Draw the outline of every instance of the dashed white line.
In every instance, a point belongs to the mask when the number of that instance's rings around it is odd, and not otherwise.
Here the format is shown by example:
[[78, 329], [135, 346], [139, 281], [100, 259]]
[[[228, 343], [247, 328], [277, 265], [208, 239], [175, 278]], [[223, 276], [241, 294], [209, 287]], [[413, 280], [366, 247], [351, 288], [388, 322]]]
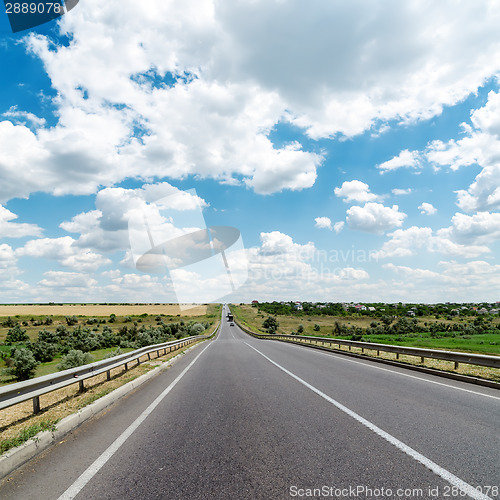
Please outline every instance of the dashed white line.
[[353, 418], [412, 458], [426, 467], [453, 486], [459, 489], [470, 497], [477, 500], [493, 500], [479, 491], [472, 486], [410, 447], [393, 436], [384, 431], [374, 424], [367, 420], [310, 384], [280, 365], [251, 345], [246, 342], [244, 343], [254, 350], [282, 371], [309, 389], [317, 394], [340, 410]]

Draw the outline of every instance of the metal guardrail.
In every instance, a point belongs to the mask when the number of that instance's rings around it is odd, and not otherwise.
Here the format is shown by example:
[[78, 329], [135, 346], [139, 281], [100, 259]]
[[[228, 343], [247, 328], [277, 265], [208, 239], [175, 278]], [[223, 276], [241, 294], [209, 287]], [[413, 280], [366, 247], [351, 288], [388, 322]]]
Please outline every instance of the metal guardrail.
[[378, 356], [381, 352], [387, 352], [396, 353], [396, 360], [401, 355], [407, 355], [420, 357], [422, 362], [427, 358], [437, 359], [454, 362], [456, 369], [460, 363], [496, 368], [500, 368], [500, 356], [486, 355], [429, 349], [381, 344], [368, 342], [354, 341], [322, 337], [317, 337], [277, 334], [259, 334], [250, 330], [238, 323], [238, 326], [247, 333], [257, 338], [269, 340], [280, 340], [292, 342], [297, 344], [316, 345], [324, 345], [328, 344], [332, 345], [345, 346], [361, 348], [363, 353], [365, 349], [376, 351]]
[[107, 380], [111, 380], [110, 370], [125, 365], [125, 371], [128, 370], [128, 364], [135, 362], [140, 365], [140, 358], [146, 355], [151, 359], [151, 354], [156, 352], [156, 357], [160, 357], [160, 352], [164, 350], [163, 355], [198, 341], [212, 337], [220, 327], [220, 322], [211, 334], [185, 338], [160, 344], [148, 346], [120, 355], [93, 363], [36, 378], [30, 380], [7, 385], [0, 388], [0, 410], [4, 409], [19, 403], [33, 399], [33, 411], [36, 415], [40, 410], [40, 396], [78, 382], [80, 392], [84, 392], [84, 380], [106, 372]]

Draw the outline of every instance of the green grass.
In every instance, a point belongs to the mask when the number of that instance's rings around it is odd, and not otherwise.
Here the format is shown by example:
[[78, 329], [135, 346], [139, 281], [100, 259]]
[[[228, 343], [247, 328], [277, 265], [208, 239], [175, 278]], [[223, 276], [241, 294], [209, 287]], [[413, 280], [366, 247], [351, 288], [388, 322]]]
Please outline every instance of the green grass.
[[[376, 335], [363, 335], [363, 341], [394, 345], [456, 351], [469, 352], [484, 354], [500, 355], [500, 333], [490, 333], [471, 335], [462, 335], [450, 332], [442, 333], [438, 332], [434, 338], [430, 333], [412, 333], [404, 335], [386, 335], [382, 334]], [[285, 316], [277, 316], [280, 325], [277, 334], [290, 334], [297, 329], [299, 324], [303, 325], [305, 330], [303, 335], [308, 336], [326, 337], [344, 339], [350, 339], [351, 336], [338, 336], [332, 333], [336, 321], [349, 326], [353, 325], [366, 328], [373, 321], [380, 321], [380, 319], [366, 316], [362, 318], [352, 317], [315, 316], [307, 317]], [[256, 308], [246, 305], [241, 306], [232, 306], [231, 309], [238, 321], [256, 332], [262, 333], [262, 323], [267, 314], [260, 314]], [[419, 323], [432, 322], [432, 318], [419, 318]], [[320, 331], [313, 331], [314, 324], [320, 324]]]
[[[436, 338], [432, 338], [429, 333], [423, 333], [419, 334], [411, 334], [395, 336], [393, 335], [364, 335], [362, 340], [366, 342], [413, 347], [455, 351], [472, 352], [484, 354], [495, 354], [500, 355], [500, 334], [491, 333], [466, 336], [447, 337]], [[350, 339], [350, 335], [336, 338]]]
[[[160, 314], [138, 315], [131, 315], [132, 322], [125, 322], [126, 316], [116, 316], [116, 320], [113, 324], [109, 322], [109, 316], [85, 316], [77, 315], [79, 320], [78, 325], [92, 329], [96, 325], [86, 325], [87, 318], [107, 319], [106, 325], [112, 329], [115, 333], [123, 326], [130, 326], [134, 324], [134, 321], [138, 321], [138, 326], [157, 326], [156, 317], [161, 315], [163, 322], [178, 322], [182, 320], [186, 323], [194, 322], [213, 323], [205, 333], [211, 332], [213, 325], [220, 316], [221, 304], [208, 304], [206, 315], [198, 316], [186, 316], [184, 317]], [[53, 325], [32, 326], [30, 322], [28, 327], [21, 326], [22, 329], [26, 331], [31, 341], [36, 341], [40, 330], [45, 329], [51, 331], [55, 331], [58, 325], [62, 325], [67, 326], [65, 316], [52, 315]], [[57, 372], [57, 366], [61, 361], [61, 356], [58, 355], [53, 361], [41, 364], [36, 368], [35, 377], [46, 375]], [[0, 357], [0, 386], [16, 381], [2, 373], [6, 367], [6, 363]], [[90, 351], [95, 361], [99, 361], [116, 348], [109, 348]], [[46, 315], [39, 316], [33, 315], [18, 315], [11, 318], [15, 321], [18, 321], [21, 325], [22, 321], [28, 321], [32, 318], [45, 320]], [[7, 318], [0, 318], [0, 342], [4, 342], [9, 328], [1, 325]], [[10, 347], [5, 345], [0, 345], [0, 354], [9, 352]], [[128, 348], [121, 348], [123, 353], [133, 350]], [[101, 332], [104, 324], [100, 324], [98, 332]], [[24, 343], [18, 343], [16, 347], [24, 347]], [[67, 328], [71, 330], [74, 326]]]
[[55, 431], [55, 426], [59, 419], [52, 420], [44, 421], [34, 424], [23, 429], [13, 438], [0, 441], [0, 455], [4, 453], [8, 450], [15, 447], [19, 446], [26, 442], [35, 436], [40, 432], [45, 431]]

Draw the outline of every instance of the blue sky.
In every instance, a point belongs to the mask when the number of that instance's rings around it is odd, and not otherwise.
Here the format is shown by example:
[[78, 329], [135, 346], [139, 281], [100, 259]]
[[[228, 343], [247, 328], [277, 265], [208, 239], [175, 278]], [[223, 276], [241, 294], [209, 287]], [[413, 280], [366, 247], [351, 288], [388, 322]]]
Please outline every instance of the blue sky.
[[[291, 0], [147, 2], [87, 0], [59, 20], [13, 35], [3, 15], [0, 20], [0, 298], [1, 303], [64, 301], [136, 302], [287, 300], [395, 302], [500, 301], [500, 87], [500, 6], [492, 2], [385, 2], [375, 7], [368, 1], [326, 3]], [[134, 215], [152, 221], [156, 240], [168, 241], [214, 225], [238, 228], [242, 238], [225, 249], [232, 286], [218, 252], [198, 266], [174, 269], [175, 254], [162, 273], [145, 273], [136, 266], [144, 245], [132, 239], [130, 225]]]

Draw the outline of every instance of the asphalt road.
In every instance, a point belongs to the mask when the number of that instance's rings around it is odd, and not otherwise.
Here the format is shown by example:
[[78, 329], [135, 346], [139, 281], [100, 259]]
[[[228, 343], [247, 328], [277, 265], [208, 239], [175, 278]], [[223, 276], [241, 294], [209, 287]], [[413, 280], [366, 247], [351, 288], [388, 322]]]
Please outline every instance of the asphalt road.
[[64, 498], [91, 499], [231, 499], [350, 498], [407, 499], [500, 498], [500, 394], [493, 389], [484, 388], [303, 347], [255, 339], [224, 321], [218, 337], [188, 352], [180, 361], [99, 416], [77, 429], [64, 440], [18, 470], [0, 484], [0, 499], [40, 500]]

